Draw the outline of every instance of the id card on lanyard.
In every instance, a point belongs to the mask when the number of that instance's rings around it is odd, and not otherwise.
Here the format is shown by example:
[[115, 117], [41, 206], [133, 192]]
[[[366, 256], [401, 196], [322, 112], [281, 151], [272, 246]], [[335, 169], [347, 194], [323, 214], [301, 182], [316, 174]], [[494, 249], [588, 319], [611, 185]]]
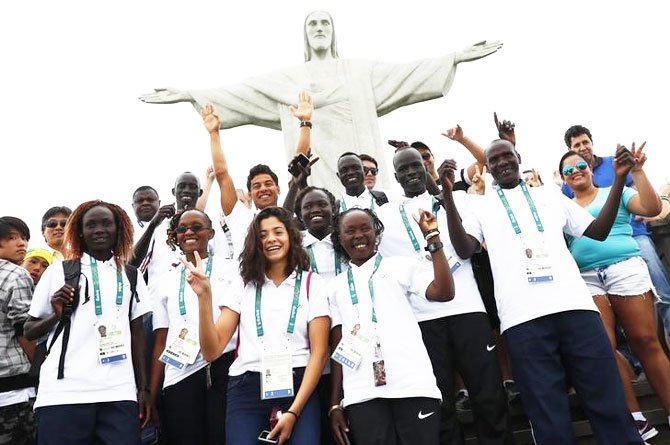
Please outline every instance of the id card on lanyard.
[[99, 277], [96, 259], [90, 255], [90, 262], [94, 293], [94, 306], [96, 318], [96, 322], [94, 325], [94, 333], [98, 346], [98, 360], [101, 365], [105, 365], [125, 360], [128, 358], [129, 353], [124, 334], [127, 326], [127, 320], [120, 316], [123, 303], [123, 278], [121, 268], [117, 266], [117, 277], [116, 314], [104, 316], [103, 315]]
[[551, 259], [544, 245], [544, 228], [525, 181], [521, 180], [520, 185], [533, 217], [536, 227], [542, 238], [541, 242], [535, 245], [530, 245], [525, 242], [521, 234], [522, 232], [517, 220], [500, 185], [496, 185], [496, 190], [501, 201], [506, 211], [511, 224], [515, 232], [520, 238], [524, 247], [523, 258], [526, 276], [528, 283], [532, 284], [553, 281]]
[[[178, 325], [175, 331], [177, 335], [172, 338], [160, 356], [159, 360], [178, 369], [182, 369], [187, 365], [194, 363], [200, 350], [199, 343], [199, 327], [197, 323], [190, 322], [186, 316], [186, 309], [184, 297], [185, 287], [185, 268], [182, 266], [181, 273], [178, 300], [180, 314], [182, 318], [182, 323]], [[207, 278], [210, 279], [212, 270], [213, 260], [211, 252], [208, 256], [206, 271]]]
[[[374, 291], [373, 278], [382, 260], [382, 256], [377, 253], [372, 273], [368, 281], [368, 287], [372, 303], [372, 324], [361, 323], [359, 313], [358, 320], [351, 332], [347, 332], [337, 346], [331, 357], [338, 363], [351, 369], [355, 369], [359, 366], [363, 356], [372, 343], [375, 348], [375, 358], [373, 362], [373, 374], [375, 386], [381, 386], [386, 384], [386, 376], [383, 359], [380, 340], [376, 332], [377, 319], [375, 308], [375, 295]], [[347, 274], [349, 291], [352, 304], [358, 312], [358, 297], [353, 277], [352, 268], [348, 268]]]
[[256, 286], [255, 307], [255, 318], [257, 334], [262, 346], [261, 383], [261, 400], [289, 397], [294, 397], [292, 358], [290, 348], [290, 343], [294, 332], [300, 296], [302, 276], [302, 272], [297, 272], [294, 288], [294, 294], [288, 323], [286, 331], [286, 337], [287, 343], [285, 351], [273, 351], [271, 354], [266, 352], [263, 339], [264, 333], [261, 310], [262, 291], [262, 287]]

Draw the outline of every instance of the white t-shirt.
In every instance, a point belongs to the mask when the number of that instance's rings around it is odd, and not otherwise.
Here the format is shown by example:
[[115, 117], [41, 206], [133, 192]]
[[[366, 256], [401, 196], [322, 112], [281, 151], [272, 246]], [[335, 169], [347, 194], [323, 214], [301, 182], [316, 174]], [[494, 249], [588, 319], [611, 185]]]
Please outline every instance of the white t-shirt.
[[[520, 236], [515, 233], [503, 204], [494, 187], [482, 196], [472, 196], [472, 211], [463, 220], [464, 230], [481, 242], [485, 241], [490, 258], [495, 287], [495, 294], [502, 331], [517, 325], [546, 315], [573, 310], [597, 310], [576, 264], [565, 243], [564, 232], [577, 238], [581, 236], [594, 219], [587, 211], [563, 195], [554, 187], [528, 188], [544, 228], [544, 236], [538, 231], [529, 206], [520, 186], [503, 190], [521, 230]], [[525, 251], [527, 247], [541, 246], [543, 242], [551, 261], [553, 280], [534, 284], [528, 283], [525, 266]]]
[[[80, 296], [78, 306], [72, 314], [70, 336], [64, 364], [64, 379], [57, 380], [59, 358], [61, 352], [63, 333], [59, 335], [41, 368], [40, 381], [35, 407], [56, 405], [121, 401], [136, 401], [136, 386], [131, 355], [131, 342], [129, 308], [131, 296], [130, 283], [123, 272], [123, 302], [117, 313], [116, 301], [117, 279], [117, 268], [114, 260], [97, 262], [101, 296], [102, 318], [118, 316], [124, 331], [123, 339], [129, 353], [127, 359], [108, 364], [101, 365], [98, 360], [98, 344], [94, 326], [99, 318], [95, 315], [94, 288], [89, 255], [85, 254], [81, 257]], [[46, 318], [54, 312], [51, 302], [51, 296], [65, 284], [63, 268], [61, 264], [47, 268], [35, 289], [29, 315], [38, 318]], [[136, 288], [140, 302], [133, 300], [130, 318], [133, 320], [151, 311], [150, 299], [144, 282], [139, 274]], [[54, 325], [47, 341], [49, 346], [57, 325]], [[89, 301], [85, 299], [86, 280], [88, 283]]]
[[[438, 228], [441, 232], [440, 238], [444, 245], [444, 252], [447, 258], [453, 257], [460, 265], [453, 272], [456, 294], [453, 300], [446, 302], [436, 302], [418, 298], [409, 299], [416, 318], [419, 322], [443, 317], [476, 312], [486, 312], [474, 276], [470, 259], [465, 260], [458, 257], [449, 239], [446, 214], [442, 206], [434, 207], [435, 200], [426, 192], [421, 195], [410, 198], [405, 197], [399, 203], [389, 203], [378, 210], [377, 214], [384, 225], [384, 230], [378, 250], [385, 256], [396, 256], [415, 257], [432, 275], [433, 271], [432, 262], [428, 260], [430, 254], [424, 249], [427, 244], [418, 225], [413, 217], [421, 209], [431, 212], [437, 207]], [[404, 206], [408, 222], [421, 249], [417, 252], [414, 248], [406, 229], [400, 211], [400, 205]], [[467, 205], [469, 197], [463, 193], [455, 193], [454, 196], [461, 218], [467, 213]]]
[[[437, 386], [430, 360], [422, 339], [422, 335], [409, 303], [411, 299], [426, 299], [425, 291], [433, 279], [433, 274], [414, 258], [400, 257], [383, 257], [378, 269], [373, 278], [375, 298], [376, 332], [380, 340], [387, 380], [387, 385], [375, 387], [373, 365], [375, 358], [372, 343], [363, 356], [360, 365], [354, 370], [343, 367], [344, 406], [379, 398], [397, 398], [424, 397], [441, 399], [441, 394]], [[343, 335], [352, 331], [355, 324], [372, 323], [372, 301], [368, 286], [368, 281], [374, 269], [375, 256], [359, 267], [350, 263], [358, 299], [357, 308], [352, 304], [346, 272], [329, 281], [328, 294], [334, 321], [333, 326], [341, 323]]]
[[[173, 339], [179, 335], [181, 328], [188, 324], [195, 327], [199, 326], [199, 310], [198, 297], [187, 282], [185, 282], [184, 293], [184, 302], [186, 314], [181, 316], [179, 306], [179, 291], [183, 266], [172, 268], [161, 277], [159, 285], [155, 288], [153, 318], [153, 329], [168, 328], [166, 345], [169, 345]], [[203, 268], [207, 268], [208, 261], [213, 257], [212, 270], [210, 279], [212, 290], [213, 309], [212, 314], [215, 323], [221, 312], [218, 303], [225, 293], [232, 282], [238, 275], [238, 263], [230, 259], [213, 256], [203, 261]], [[186, 365], [182, 370], [166, 364], [165, 369], [163, 388], [175, 384], [203, 368], [208, 364], [200, 352], [193, 364]], [[237, 338], [236, 333], [221, 353], [225, 353], [235, 349]]]
[[250, 208], [246, 207], [241, 201], [237, 200], [230, 214], [224, 216], [230, 231], [234, 250], [233, 259], [237, 260], [244, 247], [244, 243], [249, 227], [253, 220], [257, 212], [254, 207]]
[[[219, 306], [226, 306], [240, 314], [239, 331], [239, 340], [236, 359], [231, 366], [229, 373], [231, 376], [240, 375], [247, 371], [261, 372], [262, 354], [264, 350], [268, 353], [275, 353], [283, 351], [288, 347], [292, 355], [293, 368], [306, 366], [310, 355], [308, 328], [308, 323], [315, 318], [329, 315], [328, 299], [324, 280], [317, 273], [312, 273], [308, 281], [309, 272], [303, 272], [300, 288], [299, 302], [293, 335], [287, 336], [287, 328], [294, 296], [294, 289], [297, 273], [293, 272], [279, 287], [267, 278], [262, 288], [261, 305], [261, 317], [264, 333], [262, 343], [257, 334], [255, 314], [255, 305], [256, 287], [252, 284], [244, 286], [242, 278], [238, 277], [223, 297]], [[307, 284], [309, 280], [309, 300], [307, 296]]]
[[[323, 278], [326, 283], [336, 276], [336, 263], [340, 264], [340, 272], [347, 272], [348, 264], [343, 258], [336, 258], [330, 234], [321, 240], [315, 237], [308, 231], [303, 231], [303, 246], [308, 253], [311, 251], [316, 265], [316, 272]], [[310, 264], [312, 259], [310, 254]]]
[[380, 208], [375, 201], [374, 197], [366, 187], [364, 187], [364, 191], [358, 196], [353, 196], [347, 195], [345, 191], [342, 192], [340, 198], [340, 211], [342, 211], [356, 207], [361, 208], [365, 208], [373, 210]]

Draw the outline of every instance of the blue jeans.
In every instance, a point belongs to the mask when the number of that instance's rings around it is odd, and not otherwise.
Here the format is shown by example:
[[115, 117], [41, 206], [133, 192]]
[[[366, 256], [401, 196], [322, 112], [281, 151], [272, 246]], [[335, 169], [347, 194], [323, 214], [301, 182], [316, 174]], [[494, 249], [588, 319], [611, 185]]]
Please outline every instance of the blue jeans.
[[652, 282], [660, 299], [657, 303], [657, 309], [662, 319], [666, 331], [666, 335], [670, 335], [670, 284], [664, 266], [659, 257], [656, 251], [656, 247], [651, 239], [648, 235], [639, 235], [634, 237], [640, 248], [642, 257], [647, 264]]
[[619, 372], [605, 329], [598, 313], [594, 311], [567, 311], [538, 318], [507, 329], [503, 335], [514, 372], [516, 384], [520, 390], [523, 407], [531, 422], [536, 443], [540, 445], [577, 445], [573, 430], [567, 391], [570, 383], [574, 386], [599, 444], [643, 444], [626, 404]]
[[[227, 398], [226, 439], [226, 443], [238, 445], [258, 445], [258, 435], [264, 430], [271, 430], [269, 421], [272, 410], [275, 406], [284, 413], [289, 408], [294, 398], [283, 398], [267, 400], [261, 400], [260, 379], [260, 373], [252, 372], [247, 372], [241, 375], [229, 377]], [[320, 408], [318, 392], [314, 391], [302, 411], [293, 429], [290, 439], [286, 444], [297, 445], [318, 445], [320, 434]], [[297, 394], [304, 372], [304, 368], [294, 368], [294, 388]]]

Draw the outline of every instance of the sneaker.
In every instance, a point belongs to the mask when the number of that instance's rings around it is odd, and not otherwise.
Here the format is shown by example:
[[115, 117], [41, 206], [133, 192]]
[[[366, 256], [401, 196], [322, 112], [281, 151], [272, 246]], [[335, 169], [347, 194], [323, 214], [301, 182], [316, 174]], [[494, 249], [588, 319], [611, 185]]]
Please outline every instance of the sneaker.
[[512, 380], [506, 380], [504, 383], [504, 388], [507, 395], [507, 399], [510, 404], [517, 400], [520, 394], [520, 392], [516, 389], [516, 385], [514, 381]]
[[455, 398], [455, 407], [457, 411], [465, 411], [471, 409], [471, 404], [468, 393], [466, 391], [460, 390], [457, 394]]
[[642, 421], [636, 420], [635, 423], [640, 435], [644, 441], [652, 438], [658, 435], [660, 433], [652, 426], [651, 426], [647, 420]]

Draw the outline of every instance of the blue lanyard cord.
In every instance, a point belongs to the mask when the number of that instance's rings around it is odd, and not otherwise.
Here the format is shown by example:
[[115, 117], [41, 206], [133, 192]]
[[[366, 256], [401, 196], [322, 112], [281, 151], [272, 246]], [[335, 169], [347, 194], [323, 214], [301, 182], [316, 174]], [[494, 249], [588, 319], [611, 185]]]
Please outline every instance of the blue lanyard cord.
[[[511, 224], [517, 236], [521, 234], [521, 229], [515, 216], [502, 189], [499, 185], [496, 185], [496, 191], [506, 211]], [[520, 185], [530, 209], [537, 228], [540, 233], [545, 232], [537, 210], [528, 190], [526, 183], [522, 179]]]
[[[290, 315], [286, 332], [290, 335], [293, 334], [295, 326], [295, 322], [299, 305], [299, 299], [301, 287], [302, 275], [301, 271], [297, 273], [294, 288], [294, 292]], [[255, 306], [255, 318], [257, 333], [259, 338], [264, 336], [263, 324], [261, 314], [262, 286], [256, 285]]]
[[[181, 272], [180, 284], [178, 297], [178, 301], [179, 305], [180, 315], [184, 316], [186, 315], [186, 311], [184, 298], [185, 284], [185, 267], [182, 267]], [[208, 257], [208, 263], [206, 269], [206, 275], [209, 280], [211, 277], [213, 261], [213, 254], [209, 252]]]
[[[96, 316], [101, 316], [102, 314], [101, 293], [99, 281], [99, 277], [96, 259], [90, 255], [90, 260], [91, 270], [94, 288], [94, 303]], [[123, 303], [123, 278], [121, 268], [117, 266], [117, 292], [116, 301], [117, 309], [120, 309]]]
[[[382, 256], [378, 253], [375, 260], [373, 272], [368, 280], [368, 287], [370, 295], [372, 302], [372, 322], [377, 324], [377, 320], [375, 308], [375, 298], [373, 280], [374, 275], [378, 269], [380, 264], [382, 260]], [[352, 268], [350, 267], [347, 272], [348, 284], [352, 305], [356, 306], [358, 303], [358, 298], [357, 293], [354, 282]]]

